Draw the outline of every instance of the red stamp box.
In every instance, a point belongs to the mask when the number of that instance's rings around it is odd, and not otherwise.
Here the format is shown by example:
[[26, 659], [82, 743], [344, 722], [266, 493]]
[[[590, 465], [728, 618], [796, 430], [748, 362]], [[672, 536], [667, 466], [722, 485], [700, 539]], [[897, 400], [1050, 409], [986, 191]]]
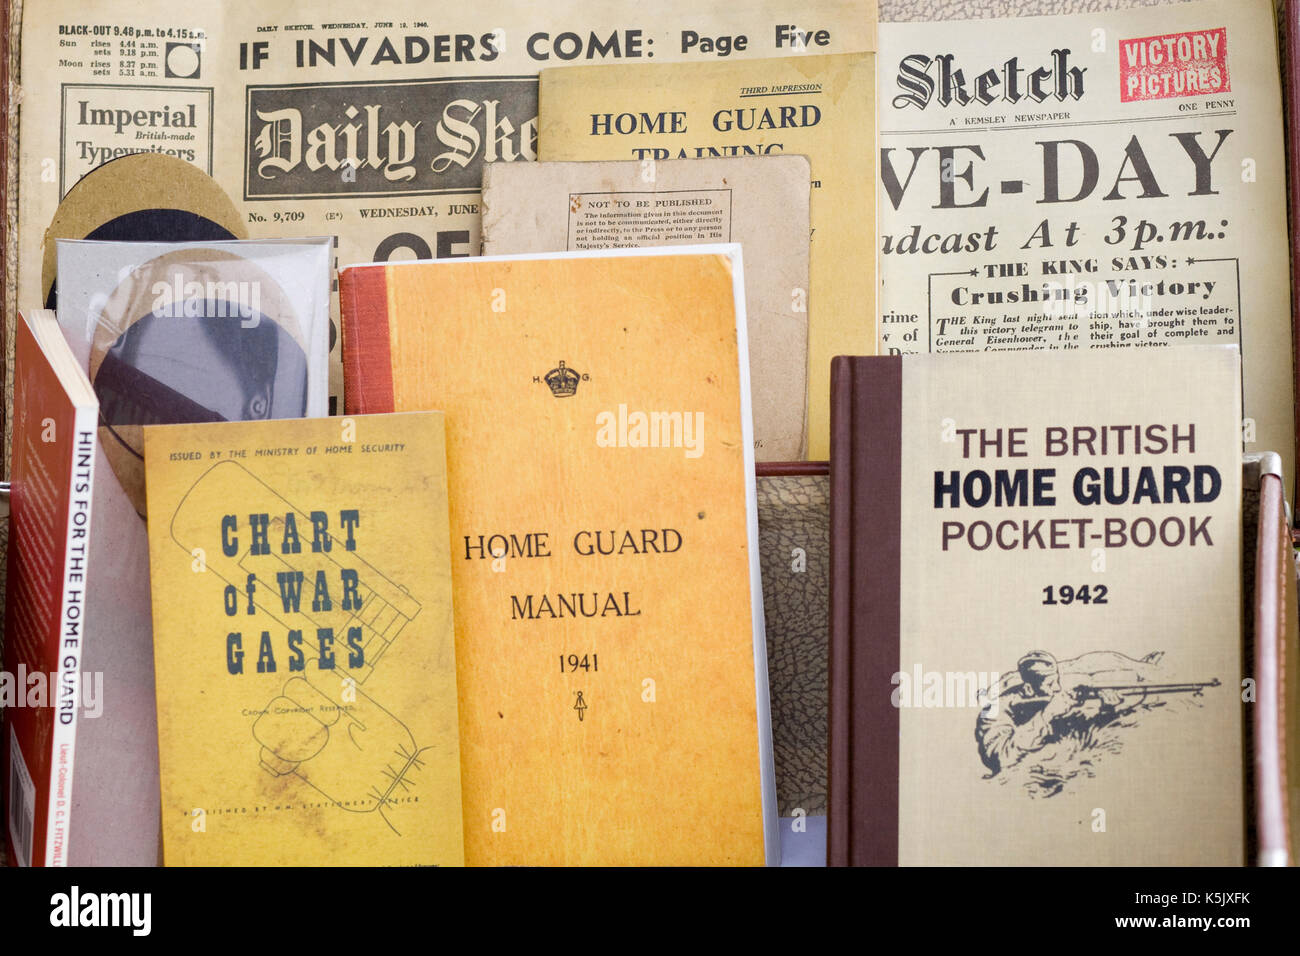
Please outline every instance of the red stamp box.
[[1119, 41], [1120, 89], [1121, 102], [1128, 102], [1230, 92], [1226, 50], [1226, 28], [1215, 28]]

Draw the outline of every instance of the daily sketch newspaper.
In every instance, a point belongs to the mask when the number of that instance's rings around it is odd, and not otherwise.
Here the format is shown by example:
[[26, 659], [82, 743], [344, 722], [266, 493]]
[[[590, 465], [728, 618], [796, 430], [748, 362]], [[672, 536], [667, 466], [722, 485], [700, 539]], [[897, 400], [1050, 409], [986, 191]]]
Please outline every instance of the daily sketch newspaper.
[[[479, 196], [483, 163], [536, 159], [537, 72], [544, 67], [599, 63], [701, 61], [873, 50], [877, 0], [735, 0], [724, 5], [672, 0], [650, 6], [628, 0], [549, 0], [545, 5], [501, 0], [460, 6], [401, 0], [364, 4], [334, 0], [292, 3], [275, 0], [140, 0], [86, 4], [83, 0], [28, 0], [21, 12], [19, 219], [16, 302], [35, 305], [45, 300], [39, 273], [43, 235], [61, 198], [89, 169], [132, 150], [160, 151], [183, 157], [211, 174], [236, 200], [252, 237], [336, 235], [338, 263], [473, 255], [479, 252]], [[331, 395], [341, 411], [341, 366], [335, 333]]]
[[959, 22], [881, 24], [879, 53], [881, 352], [1022, 349], [1166, 348], [1188, 343], [1238, 344], [1243, 355], [1245, 451], [1277, 450], [1294, 480], [1293, 374], [1281, 103], [1273, 11], [1269, 0], [1225, 0], [1066, 16]]

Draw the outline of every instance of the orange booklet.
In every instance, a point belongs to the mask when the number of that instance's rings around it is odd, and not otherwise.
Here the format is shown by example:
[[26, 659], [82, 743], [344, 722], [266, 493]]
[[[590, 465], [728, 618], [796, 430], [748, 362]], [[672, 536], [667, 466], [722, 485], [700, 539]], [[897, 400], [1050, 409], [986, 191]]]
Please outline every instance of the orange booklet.
[[740, 247], [727, 245], [354, 266], [340, 275], [348, 412], [440, 410], [445, 412], [467, 864], [573, 865], [764, 864], [778, 856], [758, 550]]

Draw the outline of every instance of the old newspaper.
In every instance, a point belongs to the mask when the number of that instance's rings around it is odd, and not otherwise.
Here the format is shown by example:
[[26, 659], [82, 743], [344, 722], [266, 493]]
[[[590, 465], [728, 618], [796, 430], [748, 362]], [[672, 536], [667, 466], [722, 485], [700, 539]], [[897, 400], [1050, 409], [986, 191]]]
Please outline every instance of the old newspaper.
[[[30, 307], [46, 300], [40, 273], [43, 236], [62, 197], [91, 169], [120, 156], [145, 150], [181, 157], [211, 174], [234, 199], [252, 237], [336, 235], [338, 263], [473, 255], [479, 251], [479, 196], [483, 163], [536, 159], [537, 73], [545, 67], [601, 63], [703, 61], [873, 50], [877, 0], [736, 0], [722, 5], [673, 0], [649, 6], [627, 0], [552, 0], [544, 4], [494, 1], [462, 6], [394, 0], [365, 4], [327, 0], [296, 4], [274, 0], [143, 0], [87, 3], [82, 0], [28, 0], [21, 16], [19, 219], [16, 302]], [[340, 410], [341, 374], [335, 328], [331, 394]]]
[[[1237, 344], [1243, 355], [1245, 450], [1280, 452], [1290, 474], [1294, 460], [1292, 344], [1280, 89], [1272, 5], [1269, 0], [1227, 0], [1058, 17], [959, 22], [881, 24], [879, 49], [881, 352], [1025, 349], [1167, 348], [1187, 343]], [[1125, 454], [1124, 448], [1099, 449], [1098, 454]]]

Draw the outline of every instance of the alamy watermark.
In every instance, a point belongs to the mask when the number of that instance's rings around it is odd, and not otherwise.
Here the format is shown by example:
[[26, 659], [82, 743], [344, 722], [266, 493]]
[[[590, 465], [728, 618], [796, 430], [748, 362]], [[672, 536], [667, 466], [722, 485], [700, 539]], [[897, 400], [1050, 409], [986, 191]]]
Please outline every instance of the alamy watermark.
[[699, 458], [703, 453], [704, 416], [702, 412], [629, 410], [627, 404], [620, 404], [616, 411], [602, 411], [596, 415], [596, 444], [600, 447], [643, 448], [682, 448], [686, 458]]
[[[61, 722], [68, 723], [71, 719], [71, 710], [64, 702], [71, 700], [76, 689], [75, 678], [70, 674], [63, 674], [61, 681], [59, 672], [28, 671], [24, 663], [19, 663], [15, 673], [7, 670], [0, 671], [0, 707], [59, 708]], [[93, 719], [102, 716], [104, 708], [104, 674], [97, 672], [82, 672], [79, 699], [82, 716]]]
[[998, 689], [1002, 675], [998, 672], [952, 671], [927, 671], [918, 663], [909, 671], [895, 672], [890, 680], [894, 688], [891, 694], [891, 702], [895, 708], [978, 708], [987, 712], [989, 716], [995, 716], [998, 708]]
[[1132, 279], [1115, 279], [1091, 281], [1068, 275], [1061, 281], [1048, 280], [1043, 287], [1042, 310], [1045, 315], [1058, 318], [1071, 317], [1091, 318], [1104, 316], [1128, 318], [1144, 328], [1146, 319], [1155, 309], [1155, 288], [1149, 283]]
[[260, 283], [256, 281], [186, 281], [181, 272], [176, 272], [170, 281], [159, 280], [149, 288], [154, 297], [151, 310], [155, 316], [167, 318], [209, 318], [236, 317], [241, 319], [241, 328], [256, 328], [260, 323]]

